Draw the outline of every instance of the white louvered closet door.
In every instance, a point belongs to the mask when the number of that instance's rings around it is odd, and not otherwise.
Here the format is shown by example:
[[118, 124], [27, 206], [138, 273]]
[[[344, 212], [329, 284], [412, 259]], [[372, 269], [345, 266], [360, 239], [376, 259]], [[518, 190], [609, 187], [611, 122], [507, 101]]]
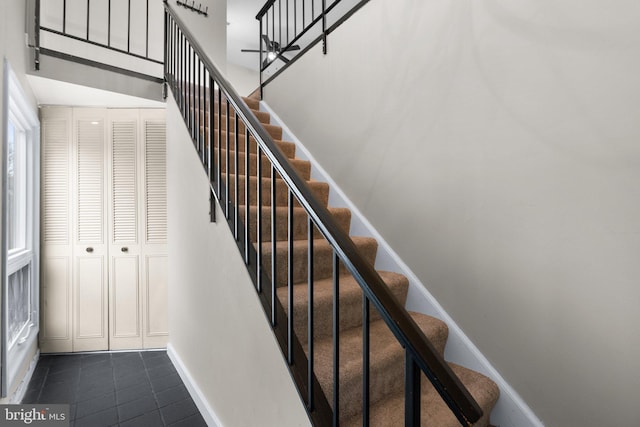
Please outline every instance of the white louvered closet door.
[[73, 171], [74, 181], [74, 204], [75, 210], [72, 221], [74, 225], [74, 285], [73, 312], [74, 322], [73, 351], [105, 350], [109, 348], [108, 317], [108, 253], [106, 220], [107, 196], [106, 188], [107, 178], [107, 135], [106, 110], [96, 109], [74, 109], [74, 121], [73, 150], [75, 154]]
[[167, 241], [167, 194], [166, 171], [166, 137], [165, 110], [140, 110], [141, 152], [144, 168], [142, 183], [143, 193], [143, 211], [142, 218], [143, 242], [142, 247], [143, 297], [143, 347], [148, 348], [166, 347], [168, 339], [168, 320]]
[[139, 146], [139, 130], [138, 110], [108, 110], [110, 153], [110, 203], [109, 216], [110, 290], [110, 349], [125, 349], [142, 348], [142, 297], [140, 262], [141, 249], [140, 234], [140, 196], [139, 191], [141, 180]]
[[41, 169], [41, 191], [42, 195], [41, 208], [43, 214], [41, 218], [41, 298], [40, 347], [42, 352], [69, 352], [73, 351], [72, 297], [73, 293], [72, 226], [70, 222], [71, 215], [72, 191], [71, 167], [72, 163], [72, 109], [44, 108], [41, 111], [42, 152]]

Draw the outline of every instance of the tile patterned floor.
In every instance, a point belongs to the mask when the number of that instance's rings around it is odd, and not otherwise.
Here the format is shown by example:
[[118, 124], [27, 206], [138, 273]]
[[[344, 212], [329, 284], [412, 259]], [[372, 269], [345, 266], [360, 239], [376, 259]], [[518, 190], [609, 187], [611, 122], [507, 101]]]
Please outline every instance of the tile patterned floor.
[[78, 427], [138, 426], [143, 427], [207, 427], [203, 419], [165, 351], [146, 351], [142, 352], [131, 352], [53, 355], [42, 355], [35, 370], [22, 403], [41, 403], [45, 404], [70, 403], [71, 426]]

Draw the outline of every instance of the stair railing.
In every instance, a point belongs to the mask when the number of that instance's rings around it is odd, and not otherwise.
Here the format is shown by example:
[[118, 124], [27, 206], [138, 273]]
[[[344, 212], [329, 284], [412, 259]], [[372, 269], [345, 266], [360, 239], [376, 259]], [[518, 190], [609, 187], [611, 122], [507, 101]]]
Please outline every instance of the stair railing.
[[327, 36], [370, 0], [268, 0], [255, 17], [259, 22], [259, 39], [260, 53], [259, 57], [260, 83], [261, 90], [290, 65], [312, 47], [322, 40], [323, 54], [327, 54]]
[[[318, 426], [338, 426], [340, 422], [340, 316], [339, 299], [341, 270], [350, 272], [362, 289], [363, 342], [362, 353], [362, 425], [369, 425], [370, 407], [369, 356], [375, 349], [370, 348], [371, 305], [378, 312], [405, 351], [405, 426], [420, 426], [421, 376], [425, 375], [463, 426], [470, 426], [482, 416], [482, 410], [436, 349], [393, 295], [375, 270], [361, 255], [351, 239], [294, 169], [280, 148], [229, 83], [206, 55], [198, 42], [165, 0], [165, 79], [181, 112], [200, 159], [209, 178], [212, 198], [211, 215], [215, 222], [215, 200], [219, 204], [238, 246], [311, 421]], [[314, 347], [314, 242], [320, 236], [331, 245], [333, 293], [332, 336], [333, 385], [330, 390], [323, 390], [318, 380], [314, 366], [317, 351]], [[294, 209], [301, 207], [306, 213], [307, 253], [306, 275], [307, 285], [307, 324], [304, 331], [294, 330], [293, 298], [294, 294], [293, 247]], [[286, 268], [278, 268], [277, 221], [277, 188], [286, 187], [286, 222]], [[286, 302], [281, 302], [276, 289], [279, 282], [286, 288]], [[306, 351], [298, 336], [299, 332], [307, 335]], [[257, 209], [253, 213], [249, 207], [251, 199], [257, 199]], [[251, 145], [256, 145], [255, 160], [251, 161]], [[251, 179], [251, 170], [256, 171], [255, 183]], [[240, 160], [239, 149], [244, 149], [244, 159]], [[270, 234], [271, 240], [264, 239]]]
[[[40, 54], [47, 55], [121, 73], [156, 82], [162, 82], [162, 78], [144, 72], [140, 72], [87, 58], [82, 55], [77, 55], [41, 45], [42, 33], [47, 33], [100, 48], [153, 64], [157, 64], [159, 75], [163, 62], [162, 58], [155, 58], [150, 49], [150, 1], [136, 2], [137, 6], [143, 5], [144, 12], [135, 14], [132, 8], [132, 0], [126, 0], [126, 4], [118, 1], [118, 5], [112, 4], [112, 0], [86, 1], [78, 0], [71, 2], [62, 0], [59, 19], [50, 26], [42, 25], [42, 7], [41, 0], [33, 0], [35, 15], [33, 41], [31, 47], [35, 47], [35, 69], [40, 70]], [[132, 29], [143, 25], [144, 31], [143, 39], [144, 48], [137, 48], [132, 45], [132, 41], [137, 41], [141, 34], [139, 30], [133, 33]], [[117, 6], [125, 5], [124, 13], [126, 17], [125, 22], [115, 18]], [[82, 12], [83, 18], [80, 23], [77, 19], [70, 20], [69, 16], [73, 14], [77, 18], [78, 12]], [[92, 6], [106, 12], [95, 15], [92, 10]], [[98, 29], [94, 34], [94, 27]]]

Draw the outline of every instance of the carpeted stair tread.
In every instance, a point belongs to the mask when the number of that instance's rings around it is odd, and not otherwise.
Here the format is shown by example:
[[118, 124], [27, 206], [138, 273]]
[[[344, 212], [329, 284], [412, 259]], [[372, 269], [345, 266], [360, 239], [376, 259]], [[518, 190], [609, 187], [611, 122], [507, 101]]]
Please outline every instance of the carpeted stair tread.
[[[319, 201], [325, 206], [327, 206], [329, 194], [329, 187], [327, 183], [311, 180], [306, 182]], [[288, 206], [288, 188], [282, 179], [276, 177], [276, 183], [275, 202], [276, 206]], [[262, 187], [262, 204], [265, 206], [271, 206], [271, 178], [261, 177]], [[251, 189], [249, 193], [249, 205], [257, 205], [258, 195], [257, 188], [258, 180], [256, 176], [250, 176], [249, 181], [249, 185]], [[239, 195], [238, 205], [245, 205], [245, 175], [241, 174], [237, 176]], [[230, 196], [230, 201], [234, 202], [234, 196], [236, 181], [235, 175], [230, 174], [229, 192]], [[226, 174], [222, 174], [222, 182], [226, 183]]]
[[[295, 157], [295, 150], [296, 148], [295, 143], [276, 139], [274, 141], [281, 150], [285, 156], [291, 158]], [[238, 151], [245, 151], [245, 134], [238, 134]], [[257, 143], [253, 136], [250, 136], [250, 140], [249, 149], [250, 153], [257, 153]], [[229, 147], [231, 151], [235, 148], [235, 135], [232, 131], [229, 135]], [[221, 145], [223, 149], [226, 147], [226, 131], [221, 130]], [[215, 143], [214, 146], [218, 146], [218, 133], [216, 129], [214, 132], [214, 139]]]
[[[283, 132], [280, 126], [263, 123], [262, 124], [263, 127], [274, 140], [281, 140]], [[238, 134], [244, 138], [246, 128], [240, 121], [238, 124]], [[235, 120], [230, 117], [229, 124], [229, 128], [231, 131], [231, 133], [235, 133]], [[223, 116], [220, 124], [220, 128], [224, 131], [227, 129], [226, 116]], [[200, 122], [200, 127], [201, 131], [208, 129], [209, 125], [209, 121]], [[214, 132], [217, 132], [218, 126], [217, 115], [215, 115], [214, 128]]]
[[[307, 239], [308, 222], [306, 210], [301, 207], [294, 207], [293, 211], [294, 215], [293, 220], [293, 240]], [[276, 240], [281, 241], [288, 239], [288, 206], [276, 206]], [[348, 233], [350, 225], [351, 215], [351, 211], [346, 208], [338, 208], [328, 207], [329, 211], [341, 227]], [[271, 206], [263, 206], [261, 210], [262, 222], [262, 238], [263, 242], [271, 241]], [[256, 228], [258, 208], [255, 206], [250, 206], [249, 215], [249, 227], [251, 239], [255, 243], [257, 240]], [[240, 205], [240, 217], [244, 222], [245, 209], [245, 205]], [[320, 232], [316, 230], [316, 238], [321, 238]]]
[[[350, 273], [344, 272], [339, 276], [339, 289], [340, 327], [341, 331], [356, 327], [362, 324], [362, 289]], [[333, 277], [314, 281], [314, 339], [321, 339], [332, 335], [333, 325], [333, 303], [334, 289]], [[308, 295], [307, 283], [293, 285], [293, 308], [294, 330], [299, 339], [304, 345], [307, 341]], [[397, 273], [385, 271], [378, 271], [384, 282], [399, 302], [403, 304], [406, 299], [408, 288], [408, 281], [405, 276]], [[277, 296], [288, 313], [288, 287], [279, 287], [277, 291]], [[376, 310], [371, 309], [370, 314], [371, 321], [381, 318]]]
[[[404, 384], [404, 350], [383, 320], [370, 321], [370, 379], [369, 396], [372, 405], [392, 394], [402, 391]], [[340, 412], [342, 421], [356, 416], [361, 409], [362, 395], [362, 327], [356, 327], [343, 332], [340, 339]], [[333, 340], [331, 336], [315, 342], [314, 351], [314, 363], [316, 367], [316, 376], [331, 403], [333, 390]], [[410, 312], [411, 316], [439, 352], [443, 354], [448, 334], [448, 328], [444, 322], [431, 316]]]
[[[488, 427], [491, 412], [499, 397], [499, 388], [491, 379], [477, 372], [453, 363], [448, 364], [466, 387], [482, 409], [484, 415], [472, 426], [477, 427]], [[461, 425], [424, 375], [421, 380], [422, 399], [421, 404], [421, 425], [426, 426], [449, 427], [457, 427]], [[404, 424], [404, 392], [397, 392], [374, 404], [370, 408], [370, 427], [394, 427]], [[358, 415], [341, 424], [345, 427], [357, 427], [362, 426], [361, 414]]]
[[[260, 123], [265, 124], [270, 124], [270, 113], [263, 111], [256, 110], [250, 109], [250, 112], [257, 118]], [[201, 107], [200, 112], [200, 121], [203, 122], [206, 120], [208, 122], [210, 115], [208, 110]], [[215, 118], [214, 126], [218, 125], [217, 124], [218, 115], [217, 102], [214, 105], [213, 113]], [[224, 123], [226, 120], [226, 105], [223, 104], [223, 108], [221, 110], [222, 115], [221, 119]], [[232, 107], [230, 110], [230, 120], [232, 123], [235, 118], [235, 111]], [[194, 116], [197, 117], [197, 110], [194, 108], [189, 109]], [[241, 118], [239, 124], [242, 123]]]
[[[325, 239], [313, 239], [313, 266], [314, 280], [332, 277], [333, 271], [333, 249]], [[304, 282], [308, 280], [308, 264], [307, 260], [308, 250], [308, 240], [294, 240], [293, 245], [293, 284]], [[276, 286], [287, 286], [288, 270], [287, 266], [288, 258], [288, 241], [276, 241]], [[377, 241], [371, 237], [352, 236], [351, 239], [366, 261], [373, 265], [377, 251]], [[262, 244], [263, 267], [271, 277], [272, 242], [266, 242]]]
[[[296, 158], [289, 158], [289, 162], [298, 173], [300, 177], [306, 180], [310, 180], [311, 165], [309, 161]], [[251, 176], [256, 176], [257, 172], [257, 154], [253, 153], [249, 153], [249, 172]], [[262, 156], [262, 177], [271, 177], [271, 164], [269, 160], [266, 156]], [[245, 151], [238, 151], [238, 168], [241, 175], [245, 172]], [[235, 173], [235, 160], [234, 155], [235, 151], [231, 150], [229, 151], [230, 173]], [[221, 169], [223, 173], [226, 172], [226, 149], [221, 149]], [[214, 150], [214, 161], [216, 161], [217, 147]]]

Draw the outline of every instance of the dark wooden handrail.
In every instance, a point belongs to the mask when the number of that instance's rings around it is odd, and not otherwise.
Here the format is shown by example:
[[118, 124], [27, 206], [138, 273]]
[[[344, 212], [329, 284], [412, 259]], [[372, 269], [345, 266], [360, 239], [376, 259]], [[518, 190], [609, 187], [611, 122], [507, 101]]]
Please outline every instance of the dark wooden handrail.
[[[371, 301], [400, 344], [404, 347], [419, 368], [427, 377], [462, 425], [470, 425], [479, 419], [483, 414], [479, 405], [409, 314], [393, 295], [378, 273], [362, 256], [349, 236], [336, 221], [329, 211], [316, 197], [305, 181], [296, 172], [283, 153], [246, 104], [206, 54], [204, 49], [168, 3], [164, 0], [165, 8], [182, 32], [239, 117], [253, 136], [272, 165], [316, 226], [333, 248], [337, 255], [359, 284], [367, 298]], [[263, 9], [268, 7], [275, 0], [269, 0]]]

